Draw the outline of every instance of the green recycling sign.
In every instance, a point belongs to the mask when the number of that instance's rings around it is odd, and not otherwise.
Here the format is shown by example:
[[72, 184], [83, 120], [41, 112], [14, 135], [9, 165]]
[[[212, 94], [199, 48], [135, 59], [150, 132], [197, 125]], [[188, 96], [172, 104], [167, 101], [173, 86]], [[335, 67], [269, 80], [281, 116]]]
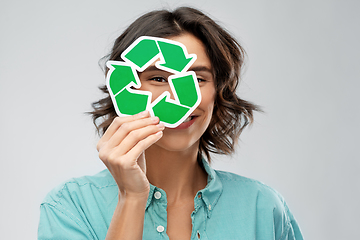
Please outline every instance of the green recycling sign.
[[[188, 54], [185, 46], [178, 42], [168, 39], [146, 36], [142, 36], [133, 42], [120, 56], [125, 61], [108, 61], [106, 64], [109, 69], [106, 78], [106, 82], [116, 113], [121, 116], [133, 115], [143, 111], [148, 110], [152, 116], [157, 116], [166, 127], [174, 128], [181, 124], [194, 111], [201, 101], [201, 96], [196, 74], [192, 71], [187, 71], [197, 58], [196, 54]], [[168, 82], [173, 95], [175, 99], [171, 99], [168, 91], [164, 92], [151, 103], [152, 93], [149, 91], [137, 90], [142, 86], [137, 71], [142, 72], [154, 62], [158, 69], [172, 73], [168, 78]]]

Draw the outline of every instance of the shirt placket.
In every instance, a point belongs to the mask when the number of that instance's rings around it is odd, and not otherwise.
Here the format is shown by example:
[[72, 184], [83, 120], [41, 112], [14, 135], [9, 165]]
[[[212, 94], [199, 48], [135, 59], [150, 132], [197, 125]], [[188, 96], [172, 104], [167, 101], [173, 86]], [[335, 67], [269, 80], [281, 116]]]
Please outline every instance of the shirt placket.
[[192, 229], [191, 240], [199, 240], [199, 239], [203, 240], [207, 240], [206, 233], [205, 235], [205, 230], [207, 218], [206, 204], [204, 202], [202, 198], [202, 193], [198, 192], [194, 200], [194, 210], [191, 215], [192, 223]]
[[154, 216], [153, 220], [153, 224], [154, 230], [156, 231], [158, 238], [156, 239], [164, 239], [168, 240], [169, 238], [167, 234], [166, 235], [167, 223], [167, 200], [165, 191], [156, 187], [155, 188], [153, 193], [153, 197], [151, 205], [149, 209], [147, 210], [151, 211], [151, 215]]

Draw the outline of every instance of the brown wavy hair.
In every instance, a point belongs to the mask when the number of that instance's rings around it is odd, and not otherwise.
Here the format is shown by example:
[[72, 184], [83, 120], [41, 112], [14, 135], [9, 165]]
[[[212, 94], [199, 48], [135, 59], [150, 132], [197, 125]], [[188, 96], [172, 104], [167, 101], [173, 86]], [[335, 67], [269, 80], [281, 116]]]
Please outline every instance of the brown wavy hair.
[[[116, 39], [113, 47], [111, 53], [103, 58], [103, 62], [110, 60], [122, 61], [120, 55], [126, 48], [140, 36], [149, 36], [166, 38], [171, 37], [178, 36], [184, 33], [190, 33], [200, 39], [204, 45], [213, 68], [214, 74], [216, 93], [213, 115], [210, 123], [207, 129], [200, 139], [199, 148], [199, 156], [204, 155], [210, 160], [210, 152], [221, 154], [229, 154], [234, 152], [235, 145], [242, 131], [248, 124], [253, 122], [253, 111], [261, 111], [259, 107], [238, 97], [236, 91], [239, 81], [241, 72], [246, 54], [244, 50], [241, 46], [229, 33], [210, 18], [200, 11], [196, 9], [188, 7], [180, 7], [173, 11], [163, 10], [153, 11], [143, 15], [136, 20]], [[117, 116], [109, 94], [105, 85], [99, 87], [107, 96], [92, 104], [94, 110], [90, 113], [99, 134], [102, 135], [107, 129], [115, 117]], [[104, 65], [105, 75], [108, 70]]]

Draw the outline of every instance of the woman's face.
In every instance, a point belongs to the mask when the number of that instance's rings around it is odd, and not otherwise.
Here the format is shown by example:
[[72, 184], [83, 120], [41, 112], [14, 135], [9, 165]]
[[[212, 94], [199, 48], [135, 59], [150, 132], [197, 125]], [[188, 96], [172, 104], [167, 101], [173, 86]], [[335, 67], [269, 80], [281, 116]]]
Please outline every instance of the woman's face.
[[[191, 147], [198, 147], [199, 140], [207, 128], [211, 120], [214, 106], [215, 92], [215, 85], [213, 75], [213, 69], [210, 60], [207, 55], [203, 43], [197, 38], [191, 34], [187, 33], [169, 39], [177, 41], [185, 45], [189, 54], [194, 53], [197, 55], [197, 59], [193, 64], [188, 71], [194, 71], [197, 76], [202, 98], [201, 102], [191, 115], [190, 121], [189, 118], [176, 128], [166, 128], [163, 132], [163, 137], [154, 145], [172, 151], [183, 151], [188, 149]], [[155, 63], [139, 74], [139, 77], [142, 85], [140, 89], [152, 92], [152, 101], [154, 101], [159, 95], [165, 91], [169, 91], [171, 94], [171, 90], [167, 80], [171, 73], [160, 70], [154, 67]], [[174, 99], [172, 94], [170, 98]]]

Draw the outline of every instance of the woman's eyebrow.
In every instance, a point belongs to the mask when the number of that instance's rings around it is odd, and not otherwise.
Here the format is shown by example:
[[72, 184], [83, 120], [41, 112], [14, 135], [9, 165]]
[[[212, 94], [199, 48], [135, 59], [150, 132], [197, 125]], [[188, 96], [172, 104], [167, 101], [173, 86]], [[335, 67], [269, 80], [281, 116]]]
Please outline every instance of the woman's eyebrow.
[[191, 71], [198, 72], [203, 71], [208, 72], [212, 74], [213, 72], [211, 69], [205, 66], [194, 66], [196, 67], [192, 67], [188, 70]]

